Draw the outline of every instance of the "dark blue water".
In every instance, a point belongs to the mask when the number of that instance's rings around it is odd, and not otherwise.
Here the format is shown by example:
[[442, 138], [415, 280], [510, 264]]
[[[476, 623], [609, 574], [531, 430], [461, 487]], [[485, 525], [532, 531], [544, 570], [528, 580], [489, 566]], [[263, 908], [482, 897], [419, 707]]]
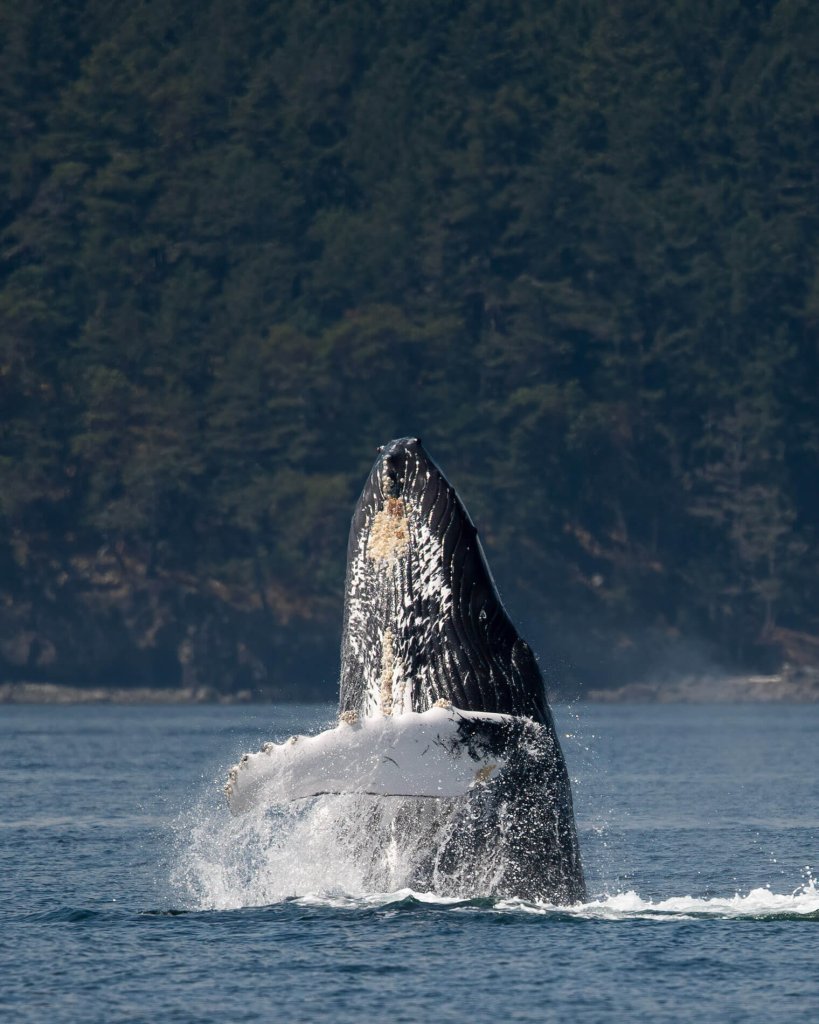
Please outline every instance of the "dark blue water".
[[574, 788], [578, 825], [592, 899], [585, 907], [567, 909], [481, 899], [448, 903], [426, 893], [363, 891], [349, 850], [336, 849], [318, 808], [308, 819], [267, 820], [267, 833], [230, 819], [219, 792], [227, 766], [262, 741], [324, 725], [333, 710], [301, 707], [0, 707], [0, 1018], [17, 1021], [545, 1021], [819, 1021], [819, 892], [809, 876], [819, 862], [819, 707], [582, 706], [556, 709]]

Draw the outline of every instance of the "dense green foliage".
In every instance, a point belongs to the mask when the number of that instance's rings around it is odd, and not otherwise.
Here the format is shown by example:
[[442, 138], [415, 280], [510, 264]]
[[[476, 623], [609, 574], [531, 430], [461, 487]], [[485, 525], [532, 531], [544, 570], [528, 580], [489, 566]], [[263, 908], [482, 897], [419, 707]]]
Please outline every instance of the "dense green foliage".
[[[147, 673], [170, 679], [195, 649], [222, 651], [220, 685], [231, 685], [231, 663], [250, 664], [258, 681], [278, 650], [305, 640], [330, 653], [337, 641], [348, 516], [378, 442], [419, 433], [471, 506], [507, 600], [546, 661], [567, 657], [582, 678], [609, 678], [594, 660], [696, 640], [724, 662], [752, 663], [808, 645], [819, 630], [819, 6], [812, 0], [555, 0], [551, 3], [417, 0], [176, 0], [113, 4], [99, 0], [19, 0], [0, 11], [0, 618], [6, 672], [57, 674], [71, 633], [92, 652], [99, 636], [115, 636], [125, 660], [88, 656], [80, 669], [128, 664], [127, 649], [154, 652]], [[276, 642], [250, 650], [264, 632]]]

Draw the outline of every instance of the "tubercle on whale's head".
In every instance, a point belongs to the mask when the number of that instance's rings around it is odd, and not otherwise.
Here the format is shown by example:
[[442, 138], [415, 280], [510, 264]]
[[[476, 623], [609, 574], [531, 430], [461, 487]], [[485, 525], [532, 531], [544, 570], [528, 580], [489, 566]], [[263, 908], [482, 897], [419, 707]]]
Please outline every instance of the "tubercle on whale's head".
[[393, 440], [378, 448], [378, 456], [370, 474], [370, 485], [374, 494], [382, 500], [401, 498], [416, 485], [424, 485], [430, 474], [436, 468], [424, 449], [420, 437], [406, 437]]

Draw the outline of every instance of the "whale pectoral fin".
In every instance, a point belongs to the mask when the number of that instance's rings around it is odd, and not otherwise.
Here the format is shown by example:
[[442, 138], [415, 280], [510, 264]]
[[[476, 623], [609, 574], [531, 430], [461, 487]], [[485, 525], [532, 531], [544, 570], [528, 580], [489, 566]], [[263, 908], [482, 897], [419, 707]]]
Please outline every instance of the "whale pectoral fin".
[[371, 795], [424, 797], [439, 799], [463, 796], [477, 783], [490, 779], [507, 759], [509, 743], [517, 727], [508, 716], [438, 708], [423, 712], [358, 720], [353, 727], [345, 723], [312, 737], [299, 737], [281, 744], [267, 744], [257, 753], [244, 755], [238, 764], [231, 768], [225, 790], [232, 812], [237, 813], [329, 793], [366, 793]]

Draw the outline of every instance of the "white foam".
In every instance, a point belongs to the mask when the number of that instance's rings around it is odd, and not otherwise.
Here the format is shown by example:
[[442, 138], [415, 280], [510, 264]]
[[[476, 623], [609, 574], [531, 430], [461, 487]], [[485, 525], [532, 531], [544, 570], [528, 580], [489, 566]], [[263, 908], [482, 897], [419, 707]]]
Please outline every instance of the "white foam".
[[[566, 907], [514, 899], [493, 901], [489, 907], [481, 900], [479, 909], [497, 912], [532, 914], [545, 916], [570, 915], [579, 918], [618, 921], [641, 919], [658, 921], [705, 919], [730, 920], [804, 916], [813, 917], [819, 914], [819, 889], [814, 878], [791, 893], [776, 893], [765, 887], [729, 897], [709, 897], [681, 896], [654, 901], [640, 897], [634, 890], [604, 896], [591, 901]], [[475, 902], [461, 897], [447, 897], [406, 887], [390, 893], [373, 893], [357, 896], [334, 894], [308, 893], [296, 900], [300, 905], [352, 909], [367, 907], [385, 907], [411, 899], [421, 903], [459, 909], [471, 909]]]
[[[649, 919], [655, 920], [709, 918], [719, 919], [806, 916], [819, 915], [819, 889], [815, 878], [809, 877], [805, 883], [791, 893], [776, 893], [767, 887], [755, 888], [744, 894], [736, 892], [733, 896], [698, 897], [690, 895], [655, 900], [645, 899], [633, 890], [606, 896], [561, 910], [580, 917], [608, 920]], [[558, 909], [545, 904], [534, 904], [514, 900], [496, 902], [495, 909], [521, 911], [531, 913], [546, 913]]]

